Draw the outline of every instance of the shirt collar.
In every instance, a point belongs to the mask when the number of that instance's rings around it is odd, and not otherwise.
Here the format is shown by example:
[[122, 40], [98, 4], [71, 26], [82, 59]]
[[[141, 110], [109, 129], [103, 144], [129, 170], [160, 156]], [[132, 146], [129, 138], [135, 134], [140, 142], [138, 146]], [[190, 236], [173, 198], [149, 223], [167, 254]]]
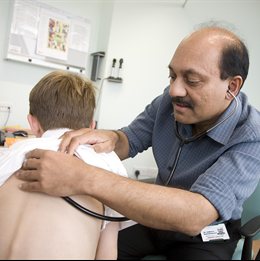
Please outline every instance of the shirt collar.
[[43, 133], [42, 137], [45, 138], [50, 138], [48, 137], [55, 138], [59, 139], [65, 132], [70, 131], [70, 129], [66, 128], [59, 128], [61, 129], [47, 130], [47, 131]]

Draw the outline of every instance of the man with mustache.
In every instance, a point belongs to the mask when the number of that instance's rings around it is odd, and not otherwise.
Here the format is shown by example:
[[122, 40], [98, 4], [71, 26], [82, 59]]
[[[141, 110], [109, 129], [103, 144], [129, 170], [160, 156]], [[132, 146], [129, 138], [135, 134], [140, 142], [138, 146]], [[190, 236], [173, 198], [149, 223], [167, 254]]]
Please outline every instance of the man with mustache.
[[[60, 150], [68, 153], [60, 154], [42, 150], [35, 150], [28, 154], [23, 168], [16, 176], [26, 182], [20, 188], [26, 191], [38, 191], [58, 196], [81, 194], [90, 195], [138, 223], [138, 224], [119, 232], [119, 259], [139, 259], [147, 255], [162, 254], [171, 260], [194, 260], [231, 259], [239, 238], [238, 232], [244, 201], [254, 192], [260, 177], [260, 113], [248, 103], [246, 95], [240, 91], [247, 77], [249, 65], [248, 51], [244, 43], [232, 32], [222, 27], [212, 26], [199, 29], [184, 39], [177, 48], [169, 65], [170, 84], [161, 96], [154, 99], [130, 125], [117, 131], [95, 130], [84, 129], [67, 133], [64, 137]], [[122, 160], [136, 155], [152, 146], [159, 171], [155, 184], [146, 184], [116, 176], [112, 173], [85, 164], [70, 156], [78, 145], [86, 143], [91, 144], [97, 152], [114, 150]], [[68, 176], [64, 180], [63, 175]]]

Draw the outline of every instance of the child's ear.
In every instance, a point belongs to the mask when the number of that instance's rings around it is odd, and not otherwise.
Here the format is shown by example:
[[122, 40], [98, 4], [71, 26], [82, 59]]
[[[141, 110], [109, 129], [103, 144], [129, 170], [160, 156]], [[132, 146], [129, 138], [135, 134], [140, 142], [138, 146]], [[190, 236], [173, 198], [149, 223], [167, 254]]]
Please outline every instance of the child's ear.
[[94, 120], [92, 120], [90, 124], [89, 128], [94, 129], [96, 128], [96, 121]]
[[41, 137], [43, 133], [41, 126], [37, 118], [30, 114], [27, 117], [27, 119], [28, 121], [33, 134], [37, 137]]

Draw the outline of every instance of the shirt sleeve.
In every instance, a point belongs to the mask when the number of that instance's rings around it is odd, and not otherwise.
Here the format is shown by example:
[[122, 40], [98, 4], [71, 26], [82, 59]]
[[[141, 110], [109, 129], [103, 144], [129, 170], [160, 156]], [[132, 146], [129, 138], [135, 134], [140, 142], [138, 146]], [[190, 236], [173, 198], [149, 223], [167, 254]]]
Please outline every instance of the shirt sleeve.
[[191, 191], [201, 194], [209, 200], [214, 206], [218, 212], [220, 217], [220, 221], [226, 221], [235, 216], [240, 217], [243, 209], [243, 204], [248, 197], [253, 193], [256, 188], [260, 178], [260, 142], [249, 142], [239, 144], [232, 147], [228, 150], [203, 174], [196, 181], [191, 188]]
[[136, 117], [136, 119], [128, 126], [121, 129], [126, 135], [128, 137], [129, 145], [129, 157], [135, 157], [137, 154], [142, 152], [146, 150], [150, 147], [152, 146], [152, 141], [154, 125], [156, 120], [158, 109], [161, 103], [163, 95], [160, 95], [151, 102], [151, 104], [147, 105], [144, 111]]

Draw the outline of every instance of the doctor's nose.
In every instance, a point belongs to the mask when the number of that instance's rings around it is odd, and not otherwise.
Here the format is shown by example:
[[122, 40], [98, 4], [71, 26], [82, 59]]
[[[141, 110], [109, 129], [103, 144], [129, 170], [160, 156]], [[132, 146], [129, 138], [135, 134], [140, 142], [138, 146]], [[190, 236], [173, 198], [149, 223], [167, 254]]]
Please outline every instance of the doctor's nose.
[[176, 79], [175, 80], [171, 80], [170, 82], [170, 86], [169, 93], [171, 97], [185, 97], [187, 94], [186, 88], [183, 85], [180, 80]]

